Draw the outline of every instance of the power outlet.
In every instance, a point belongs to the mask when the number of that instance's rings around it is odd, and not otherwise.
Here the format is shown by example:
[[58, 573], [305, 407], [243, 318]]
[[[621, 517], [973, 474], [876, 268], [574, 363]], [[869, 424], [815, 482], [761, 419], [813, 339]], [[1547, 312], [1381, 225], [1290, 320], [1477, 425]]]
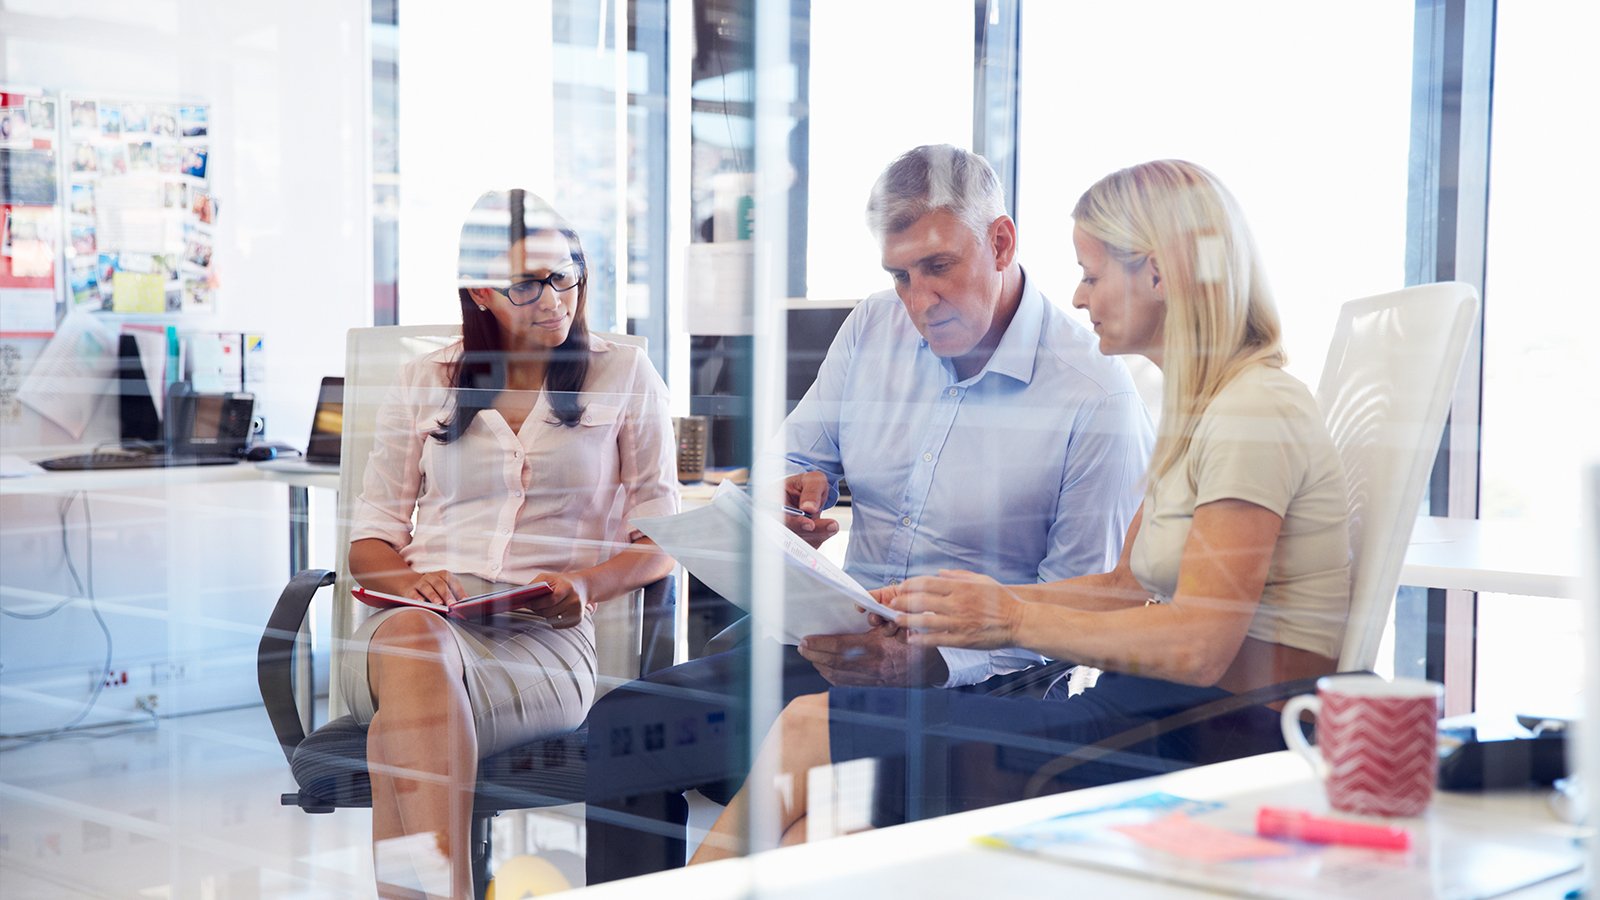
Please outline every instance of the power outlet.
[[124, 686], [129, 683], [128, 671], [114, 668], [108, 671], [98, 668], [89, 670], [89, 689], [93, 692], [98, 686], [107, 689]]

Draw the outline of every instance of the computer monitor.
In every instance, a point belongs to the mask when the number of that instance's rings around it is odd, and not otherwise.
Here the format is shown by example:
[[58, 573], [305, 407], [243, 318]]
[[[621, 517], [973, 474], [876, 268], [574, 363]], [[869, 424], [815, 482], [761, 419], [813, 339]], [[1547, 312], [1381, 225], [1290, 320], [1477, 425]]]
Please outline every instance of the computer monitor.
[[849, 306], [795, 305], [787, 310], [787, 411], [792, 411], [813, 383], [824, 359], [839, 329], [854, 307]]
[[116, 375], [120, 436], [124, 442], [159, 442], [162, 438], [161, 418], [157, 411], [135, 337], [130, 334], [122, 334], [119, 339]]

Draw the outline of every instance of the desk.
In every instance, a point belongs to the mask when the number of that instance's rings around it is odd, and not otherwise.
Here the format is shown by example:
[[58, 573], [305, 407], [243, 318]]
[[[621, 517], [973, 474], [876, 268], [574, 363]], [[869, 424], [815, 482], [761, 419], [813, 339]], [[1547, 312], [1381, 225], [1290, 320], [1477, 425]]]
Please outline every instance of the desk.
[[[1041, 798], [765, 853], [757, 856], [600, 885], [583, 891], [585, 898], [694, 897], [700, 900], [807, 897], [1048, 897], [1052, 896], [1156, 898], [1216, 896], [1197, 889], [980, 847], [973, 837], [1062, 814], [1120, 802], [1158, 790], [1196, 799], [1224, 801], [1235, 813], [1251, 812], [1262, 802], [1324, 811], [1320, 785], [1311, 780], [1305, 761], [1286, 751], [1136, 781]], [[1571, 843], [1577, 830], [1553, 818], [1543, 792], [1507, 792], [1494, 794], [1439, 794], [1424, 818], [1402, 821], [1414, 834], [1413, 864], [1442, 870], [1472, 862], [1452, 858], [1451, 848], [1467, 839], [1492, 836], [1497, 844], [1558, 857], [1567, 873], [1575, 872], [1581, 859]], [[1512, 895], [1557, 897], [1577, 879], [1569, 873]]]
[[1400, 584], [1422, 587], [1545, 597], [1574, 598], [1581, 596], [1576, 535], [1548, 530], [1528, 521], [1421, 517], [1416, 522], [1400, 577]]
[[[289, 577], [309, 566], [309, 488], [339, 490], [339, 470], [291, 459], [226, 465], [181, 466], [83, 471], [53, 471], [0, 479], [0, 496], [88, 493], [162, 488], [181, 485], [214, 484], [267, 481], [287, 485], [289, 496]], [[302, 630], [303, 647], [296, 657], [296, 685], [297, 701], [308, 734], [312, 727], [314, 681], [310, 631]]]

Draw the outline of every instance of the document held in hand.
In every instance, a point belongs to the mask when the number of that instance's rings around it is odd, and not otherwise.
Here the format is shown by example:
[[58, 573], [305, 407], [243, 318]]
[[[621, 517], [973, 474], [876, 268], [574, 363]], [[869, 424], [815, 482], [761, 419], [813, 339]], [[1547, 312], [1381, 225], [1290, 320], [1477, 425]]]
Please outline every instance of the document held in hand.
[[776, 546], [782, 551], [784, 588], [782, 621], [772, 621], [770, 616], [752, 616], [756, 630], [791, 646], [807, 635], [861, 633], [871, 628], [864, 610], [892, 618], [894, 611], [874, 600], [861, 585], [815, 550], [775, 518], [757, 513], [748, 495], [724, 481], [708, 505], [671, 516], [634, 519], [631, 524], [654, 541], [704, 583], [742, 609], [751, 613], [754, 603], [745, 581], [744, 546]]
[[365, 604], [381, 609], [400, 607], [413, 607], [425, 609], [450, 618], [476, 621], [488, 616], [520, 608], [529, 600], [551, 594], [551, 588], [546, 582], [537, 582], [525, 586], [510, 588], [467, 597], [447, 606], [424, 600], [368, 590], [359, 586], [352, 589], [352, 595]]

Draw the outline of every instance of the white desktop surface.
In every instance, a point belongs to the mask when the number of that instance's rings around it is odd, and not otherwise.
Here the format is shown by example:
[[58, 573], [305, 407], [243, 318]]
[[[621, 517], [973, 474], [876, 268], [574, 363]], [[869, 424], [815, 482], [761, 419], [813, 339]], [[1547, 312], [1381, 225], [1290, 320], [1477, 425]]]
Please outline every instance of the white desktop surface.
[[[1400, 575], [1400, 584], [1418, 587], [1502, 593], [1540, 597], [1575, 598], [1581, 596], [1576, 535], [1520, 520], [1419, 517], [1416, 521]], [[820, 552], [841, 566], [851, 524], [851, 507], [844, 506], [824, 511], [823, 517], [839, 520], [841, 532], [823, 545]], [[690, 508], [708, 502], [714, 487], [696, 484], [682, 487], [683, 507]]]
[[[1131, 897], [1216, 896], [1210, 892], [1133, 875], [1102, 870], [977, 846], [974, 837], [1066, 813], [1116, 803], [1159, 790], [1194, 799], [1222, 801], [1251, 814], [1262, 803], [1326, 812], [1321, 786], [1312, 780], [1306, 762], [1287, 751], [1142, 780], [1035, 799], [770, 852], [745, 858], [599, 885], [581, 892], [591, 898], [693, 897], [699, 900], [805, 897]], [[1450, 859], [1450, 848], [1465, 841], [1490, 839], [1498, 846], [1544, 851], [1579, 860], [1571, 841], [1577, 830], [1552, 816], [1544, 790], [1479, 794], [1440, 793], [1422, 818], [1396, 821], [1412, 831], [1414, 865], [1458, 865], [1470, 862]], [[1559, 896], [1577, 877], [1567, 873], [1512, 896]]]
[[68, 471], [51, 471], [15, 477], [0, 478], [0, 495], [46, 494], [156, 488], [172, 485], [220, 483], [264, 480], [296, 486], [338, 490], [338, 469], [311, 465], [298, 460], [278, 460], [257, 463], [241, 462], [232, 464]]
[[46, 471], [41, 473], [0, 479], [0, 495], [43, 494], [155, 488], [172, 485], [261, 480], [255, 465], [241, 462], [233, 464], [194, 466], [181, 466], [75, 471]]
[[1539, 523], [1517, 520], [1422, 517], [1416, 521], [1400, 579], [1401, 584], [1421, 587], [1502, 593], [1543, 597], [1577, 598], [1581, 595], [1576, 536], [1568, 531], [1543, 527]]

